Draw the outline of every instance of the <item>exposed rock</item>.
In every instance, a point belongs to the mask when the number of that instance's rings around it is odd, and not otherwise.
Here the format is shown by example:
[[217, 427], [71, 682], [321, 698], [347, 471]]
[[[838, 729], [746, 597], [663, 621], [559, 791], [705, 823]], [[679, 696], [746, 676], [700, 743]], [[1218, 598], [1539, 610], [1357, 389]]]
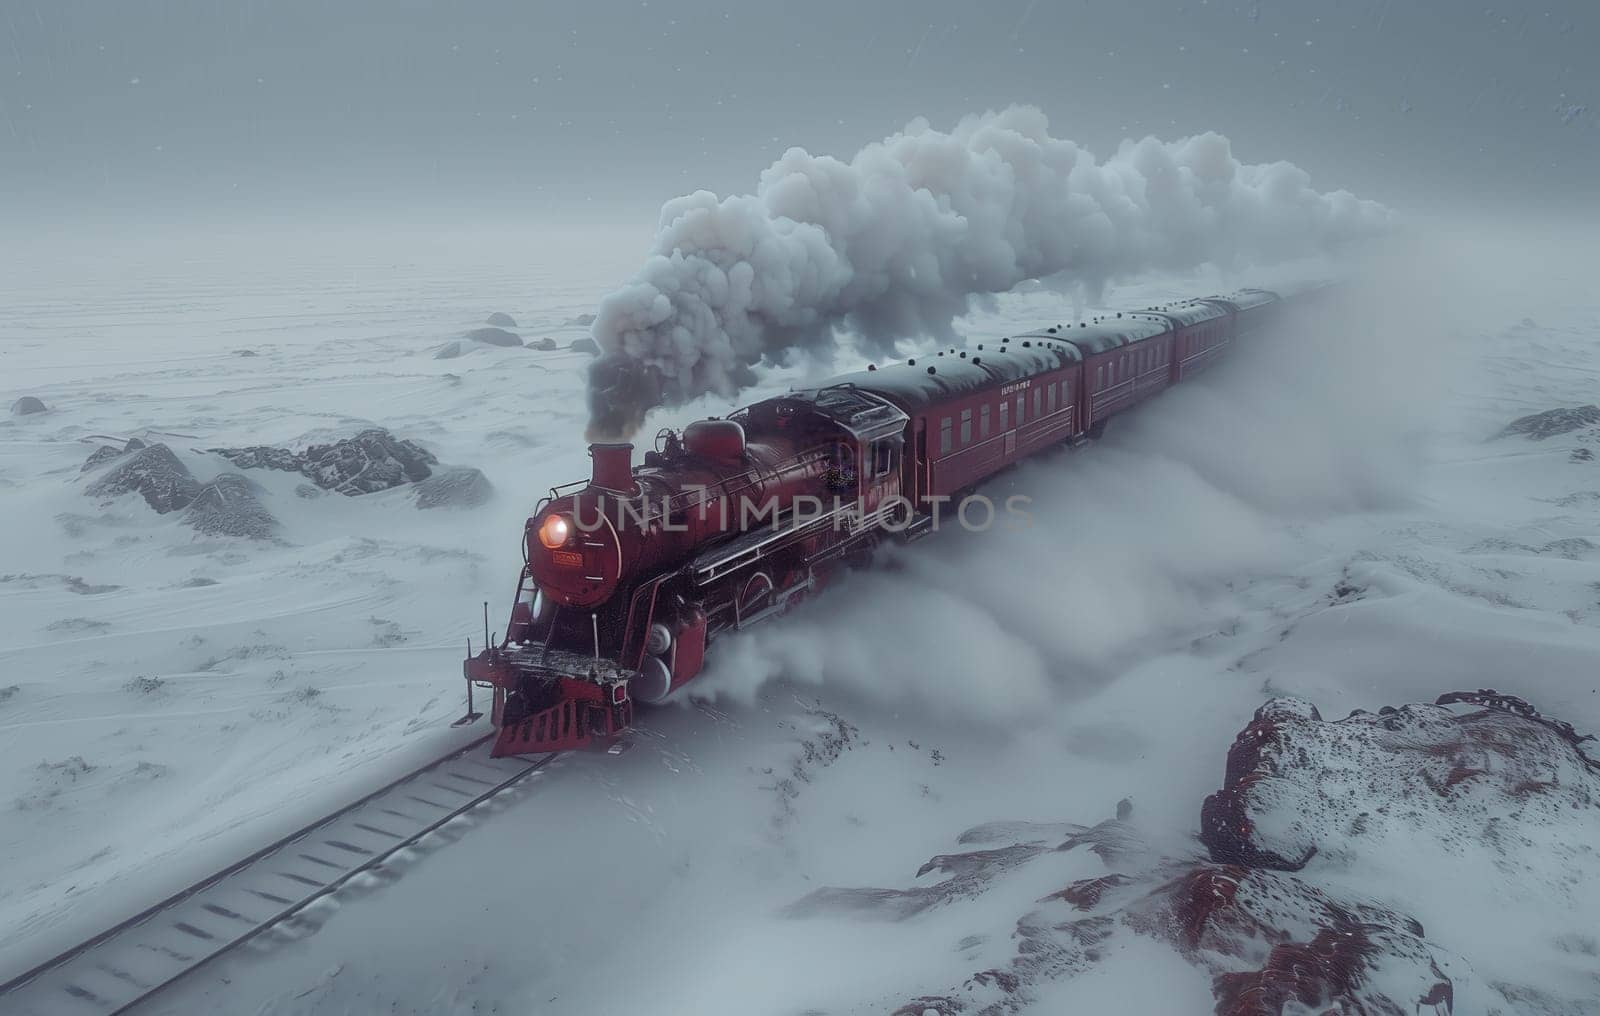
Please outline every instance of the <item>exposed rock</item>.
[[595, 315], [591, 313], [584, 313], [567, 320], [566, 324], [570, 326], [588, 327], [592, 325], [596, 319]]
[[465, 350], [462, 342], [458, 341], [450, 341], [440, 346], [434, 355], [434, 359], [451, 359], [460, 357]]
[[501, 312], [495, 312], [490, 314], [486, 320], [486, 324], [497, 328], [510, 329], [518, 327], [516, 321], [508, 314]]
[[183, 517], [184, 522], [203, 534], [258, 539], [271, 539], [278, 522], [262, 505], [255, 495], [253, 485], [244, 477], [234, 472], [219, 476], [201, 489]]
[[262, 468], [290, 472], [300, 472], [306, 462], [303, 453], [298, 454], [287, 449], [269, 446], [250, 446], [242, 449], [209, 449], [213, 453], [218, 454], [229, 460], [236, 467], [244, 469]]
[[16, 401], [11, 408], [12, 415], [31, 415], [46, 412], [48, 407], [39, 399], [33, 396], [24, 396]]
[[114, 497], [137, 490], [153, 510], [163, 514], [185, 508], [193, 501], [199, 490], [199, 484], [187, 468], [165, 444], [157, 443], [139, 449], [129, 454], [87, 488], [86, 493], [98, 497]]
[[321, 497], [324, 493], [322, 489], [310, 484], [306, 484], [302, 483], [297, 485], [294, 490], [295, 495], [302, 499], [308, 500]]
[[1139, 933], [1166, 940], [1190, 961], [1211, 968], [1217, 1016], [1273, 1016], [1304, 1011], [1339, 1013], [1416, 1013], [1427, 1007], [1447, 1015], [1453, 1008], [1458, 985], [1445, 969], [1466, 967], [1425, 941], [1422, 927], [1415, 919], [1366, 901], [1337, 898], [1289, 875], [1234, 867], [1197, 865], [1135, 903], [1120, 915], [1121, 923]]
[[1566, 433], [1600, 423], [1600, 408], [1592, 404], [1580, 407], [1554, 409], [1520, 418], [1509, 424], [1498, 436], [1520, 434], [1538, 440]]
[[584, 352], [597, 356], [600, 354], [600, 349], [595, 340], [589, 337], [580, 337], [572, 342], [568, 348], [573, 351]]
[[1570, 460], [1574, 462], [1586, 462], [1594, 460], [1594, 454], [1590, 449], [1581, 447], [1572, 451], [1570, 455]]
[[454, 467], [438, 472], [417, 484], [416, 492], [416, 508], [429, 509], [444, 507], [473, 507], [487, 502], [492, 495], [493, 487], [479, 469], [467, 467]]
[[321, 488], [352, 496], [379, 491], [428, 478], [438, 460], [423, 448], [409, 441], [396, 438], [383, 428], [370, 428], [350, 438], [325, 445], [314, 445], [297, 454], [286, 449], [264, 446], [230, 449], [209, 449], [240, 468], [265, 468], [301, 473]]
[[259, 356], [254, 350], [248, 349], [240, 349], [235, 351], [235, 355], [242, 358], [251, 358]]
[[555, 339], [547, 336], [537, 340], [530, 340], [527, 344], [528, 348], [541, 351], [552, 351], [557, 349], [558, 345]]
[[305, 464], [300, 471], [320, 487], [350, 496], [382, 490], [428, 478], [437, 460], [432, 454], [410, 441], [395, 438], [384, 429], [374, 428], [329, 445], [313, 445], [304, 452]]
[[490, 345], [506, 347], [520, 347], [523, 343], [519, 336], [502, 328], [492, 327], [481, 327], [467, 332], [465, 338], [473, 341]]

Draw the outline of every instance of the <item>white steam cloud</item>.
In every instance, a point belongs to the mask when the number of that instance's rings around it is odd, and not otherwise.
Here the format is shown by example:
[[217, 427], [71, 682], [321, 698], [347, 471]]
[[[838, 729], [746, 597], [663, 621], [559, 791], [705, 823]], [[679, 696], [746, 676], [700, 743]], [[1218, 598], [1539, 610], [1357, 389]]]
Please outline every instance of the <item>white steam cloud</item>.
[[1154, 138], [1125, 143], [1104, 163], [1071, 141], [1050, 136], [1045, 114], [1028, 106], [966, 117], [948, 134], [917, 120], [900, 133], [863, 149], [848, 162], [792, 148], [763, 173], [756, 194], [720, 198], [703, 190], [666, 203], [653, 253], [634, 280], [602, 300], [592, 332], [603, 353], [590, 372], [590, 439], [623, 439], [638, 429], [649, 409], [713, 392], [731, 394], [752, 382], [751, 366], [798, 349], [828, 355], [836, 328], [854, 331], [873, 350], [887, 352], [899, 338], [921, 335], [944, 337], [975, 296], [1005, 292], [1026, 279], [1052, 277], [1096, 293], [1109, 281], [1147, 271], [1294, 257], [1327, 250], [1386, 231], [1393, 217], [1387, 208], [1344, 191], [1316, 192], [1306, 172], [1286, 162], [1250, 166], [1234, 159], [1228, 139], [1213, 132], [1165, 144]]

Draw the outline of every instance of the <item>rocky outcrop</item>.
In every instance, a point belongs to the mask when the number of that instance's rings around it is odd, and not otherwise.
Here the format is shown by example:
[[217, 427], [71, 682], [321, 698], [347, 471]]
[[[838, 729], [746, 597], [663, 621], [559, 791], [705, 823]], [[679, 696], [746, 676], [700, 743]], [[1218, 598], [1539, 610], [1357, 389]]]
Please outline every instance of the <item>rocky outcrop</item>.
[[268, 446], [210, 450], [242, 469], [265, 468], [302, 474], [320, 488], [351, 496], [375, 492], [427, 479], [438, 461], [433, 455], [412, 442], [396, 438], [383, 428], [373, 428], [331, 444], [313, 445], [298, 454], [286, 449]]
[[79, 472], [86, 472], [98, 468], [127, 454], [145, 448], [147, 443], [137, 438], [131, 438], [120, 447], [109, 445], [98, 448], [87, 458]]
[[[971, 972], [952, 990], [909, 997], [897, 1015], [1030, 1012], [1043, 984], [1083, 975], [1139, 938], [1158, 941], [1209, 975], [1216, 1016], [1547, 1014], [1591, 1012], [1600, 994], [1592, 974], [1553, 962], [1544, 981], [1487, 980], [1394, 902], [1412, 881], [1436, 878], [1438, 858], [1471, 856], [1465, 869], [1493, 883], [1480, 891], [1486, 901], [1592, 885], [1600, 872], [1600, 763], [1585, 751], [1589, 739], [1513, 697], [1482, 691], [1448, 694], [1432, 705], [1409, 705], [1325, 722], [1310, 702], [1280, 698], [1265, 703], [1233, 743], [1221, 788], [1204, 803], [1201, 838], [1210, 857], [1195, 856], [1184, 839], [1152, 840], [1123, 801], [1115, 817], [1091, 826], [993, 822], [964, 833], [959, 841], [983, 848], [935, 857], [918, 873], [939, 872], [941, 881], [909, 888], [821, 888], [789, 907], [788, 917], [814, 919], [832, 915], [899, 921], [987, 895], [1026, 866], [1030, 880], [1080, 847], [1099, 856], [1106, 871], [1084, 878], [1079, 860], [1072, 881], [1038, 899], [1016, 919], [1010, 954], [1000, 964]], [[1595, 956], [1589, 935], [1561, 935], [1555, 923], [1546, 931], [1553, 952]], [[1350, 876], [1370, 871], [1389, 875], [1370, 889]], [[1457, 942], [1494, 941], [1480, 934], [1449, 928]], [[1173, 1011], [1193, 1011], [1202, 1000], [1174, 1000]], [[1566, 919], [1587, 925], [1586, 913], [1575, 907]]]
[[527, 344], [527, 348], [540, 351], [553, 351], [557, 349], [558, 345], [555, 339], [547, 336], [537, 340], [530, 340]]
[[591, 326], [597, 318], [593, 313], [584, 313], [567, 320], [566, 324], [570, 326], [587, 327]]
[[494, 312], [489, 315], [485, 323], [489, 326], [505, 329], [513, 329], [517, 327], [517, 323], [510, 315], [502, 312]]
[[199, 484], [187, 468], [165, 444], [156, 443], [109, 457], [117, 463], [85, 490], [91, 496], [109, 498], [137, 491], [151, 508], [162, 514], [183, 509], [192, 503], [199, 491]]
[[184, 522], [202, 534], [264, 540], [273, 537], [278, 522], [257, 498], [253, 484], [240, 474], [228, 473], [220, 476], [200, 489], [183, 516]]
[[594, 356], [600, 355], [600, 348], [593, 338], [587, 337], [580, 337], [572, 342], [568, 348], [573, 351], [587, 353]]
[[1558, 408], [1520, 418], [1509, 424], [1498, 436], [1518, 434], [1539, 440], [1600, 424], [1600, 407], [1592, 405], [1570, 408]]
[[46, 412], [48, 408], [41, 400], [33, 396], [24, 396], [12, 404], [11, 415], [20, 416], [37, 414]]
[[[1284, 698], [1265, 703], [1230, 748], [1223, 787], [1203, 804], [1201, 837], [1214, 860], [1282, 870], [1299, 870], [1320, 851], [1334, 851], [1346, 859], [1375, 851], [1388, 839], [1503, 843], [1505, 829], [1547, 828], [1571, 823], [1575, 815], [1586, 815], [1593, 831], [1600, 835], [1600, 766], [1584, 753], [1581, 740], [1567, 725], [1541, 717], [1523, 701], [1488, 691], [1449, 694], [1433, 705], [1407, 705], [1327, 723], [1309, 703]], [[1509, 850], [1494, 850], [1495, 863], [1513, 870], [1527, 862]], [[1560, 846], [1538, 863], [1559, 863]], [[1400, 810], [1379, 807], [1387, 802], [1404, 802]], [[1448, 706], [1481, 705], [1465, 712]]]
[[515, 334], [499, 327], [482, 327], [469, 331], [465, 337], [472, 341], [490, 345], [505, 347], [519, 347], [523, 344], [521, 338]]
[[488, 501], [494, 492], [492, 486], [480, 470], [468, 467], [452, 467], [438, 472], [417, 484], [416, 491], [416, 508], [422, 509], [475, 507]]

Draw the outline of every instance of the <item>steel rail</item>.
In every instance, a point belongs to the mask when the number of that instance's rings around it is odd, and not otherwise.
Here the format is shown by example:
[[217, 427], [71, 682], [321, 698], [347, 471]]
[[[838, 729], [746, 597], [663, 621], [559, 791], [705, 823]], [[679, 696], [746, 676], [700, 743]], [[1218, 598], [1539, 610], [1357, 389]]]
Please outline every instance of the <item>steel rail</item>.
[[[492, 759], [477, 754], [495, 735], [488, 735], [427, 763], [368, 794], [308, 824], [1, 984], [0, 1008], [9, 1014], [112, 1016], [123, 1013], [205, 965], [291, 919], [317, 902], [548, 765], [559, 753]], [[317, 837], [304, 851], [289, 849]]]

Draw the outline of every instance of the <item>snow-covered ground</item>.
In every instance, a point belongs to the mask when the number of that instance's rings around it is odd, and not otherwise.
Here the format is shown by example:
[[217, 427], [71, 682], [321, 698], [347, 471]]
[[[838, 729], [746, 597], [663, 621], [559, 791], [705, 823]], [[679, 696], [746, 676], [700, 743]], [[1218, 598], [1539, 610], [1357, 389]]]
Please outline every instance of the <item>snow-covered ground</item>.
[[[817, 889], [933, 885], [917, 868], [984, 822], [1099, 824], [1126, 798], [1145, 838], [1195, 853], [1201, 801], [1220, 786], [1227, 747], [1265, 698], [1296, 694], [1331, 718], [1482, 686], [1517, 693], [1584, 731], [1600, 730], [1600, 463], [1573, 454], [1600, 441], [1596, 427], [1538, 441], [1493, 435], [1522, 414], [1598, 401], [1600, 298], [1584, 248], [1548, 231], [1458, 231], [1385, 260], [1363, 299], [1372, 321], [1344, 320], [1281, 336], [1117, 423], [1102, 444], [1024, 465], [999, 485], [1033, 499], [1031, 528], [942, 534], [852, 576], [781, 621], [720, 644], [696, 700], [649, 714], [627, 755], [567, 758], [377, 890], [341, 893], [294, 935], [284, 934], [155, 1000], [150, 1012], [844, 1013], [892, 1011], [919, 998], [954, 998], [968, 978], [1014, 956], [1017, 921], [1042, 897], [1109, 869], [1090, 851], [1049, 852], [893, 915]], [[575, 319], [635, 268], [646, 236], [605, 233], [315, 236], [245, 233], [33, 249], [0, 273], [0, 368], [6, 400], [37, 395], [50, 411], [0, 421], [0, 867], [0, 973], [18, 970], [479, 731], [447, 726], [462, 708], [458, 661], [486, 598], [498, 626], [517, 573], [519, 523], [547, 486], [585, 475], [583, 353], [488, 347], [445, 360], [435, 350], [501, 311], [526, 339], [582, 337]], [[1454, 1012], [1583, 1013], [1600, 1005], [1593, 885], [1562, 880], [1572, 870], [1600, 876], [1593, 858], [1506, 874], [1478, 843], [1426, 843], [1388, 864], [1349, 861], [1318, 876], [1411, 915], [1470, 972]], [[202, 483], [232, 466], [203, 448], [321, 443], [371, 425], [420, 443], [446, 464], [482, 469], [496, 491], [485, 506], [418, 511], [408, 491], [302, 498], [294, 475], [248, 471], [279, 526], [271, 542], [202, 536], [134, 495], [89, 497], [80, 468], [102, 435], [168, 443]], [[1154, 939], [1122, 936], [1096, 965], [1036, 982], [1007, 1003], [1036, 1012], [1209, 1013], [1211, 975]], [[1063, 297], [1036, 290], [1012, 294], [964, 323], [981, 337], [1071, 317]], [[1114, 307], [1259, 281], [1205, 274], [1113, 289]], [[751, 398], [819, 375], [816, 364], [773, 370]], [[710, 401], [662, 416], [665, 425], [729, 406]]]

